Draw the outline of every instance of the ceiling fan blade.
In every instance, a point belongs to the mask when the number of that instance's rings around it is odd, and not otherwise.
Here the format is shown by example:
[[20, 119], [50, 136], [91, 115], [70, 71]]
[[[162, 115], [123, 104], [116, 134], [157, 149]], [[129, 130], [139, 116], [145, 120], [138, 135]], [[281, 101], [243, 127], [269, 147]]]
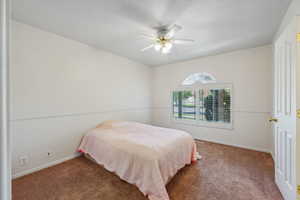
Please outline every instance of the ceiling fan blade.
[[176, 32], [177, 32], [182, 29], [182, 27], [178, 25], [174, 24], [172, 25], [168, 28], [167, 34], [166, 32], [165, 37], [168, 38], [173, 38]]
[[154, 47], [154, 44], [151, 45], [146, 47], [140, 50], [143, 52], [149, 49]]
[[192, 40], [193, 39], [172, 39], [174, 40], [170, 40], [175, 44], [188, 44], [196, 41]]
[[156, 36], [152, 35], [145, 34], [141, 34], [140, 37], [143, 38], [152, 40], [156, 40]]

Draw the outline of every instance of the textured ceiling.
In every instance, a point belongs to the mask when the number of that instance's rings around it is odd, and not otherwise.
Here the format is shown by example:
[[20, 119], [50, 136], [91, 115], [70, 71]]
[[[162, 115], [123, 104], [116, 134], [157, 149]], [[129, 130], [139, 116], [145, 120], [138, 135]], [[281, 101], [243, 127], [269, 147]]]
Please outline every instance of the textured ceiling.
[[[23, 0], [13, 0], [13, 18], [18, 21], [91, 45], [131, 59], [150, 66], [154, 66], [181, 61], [197, 57], [215, 54], [243, 48], [248, 48], [271, 43], [272, 38], [291, 0]], [[184, 27], [175, 37], [195, 39], [195, 43], [187, 45], [176, 45], [170, 54], [162, 55], [152, 50], [143, 52], [139, 50], [151, 43], [149, 41], [140, 37], [140, 33], [154, 33], [153, 27], [175, 23]]]

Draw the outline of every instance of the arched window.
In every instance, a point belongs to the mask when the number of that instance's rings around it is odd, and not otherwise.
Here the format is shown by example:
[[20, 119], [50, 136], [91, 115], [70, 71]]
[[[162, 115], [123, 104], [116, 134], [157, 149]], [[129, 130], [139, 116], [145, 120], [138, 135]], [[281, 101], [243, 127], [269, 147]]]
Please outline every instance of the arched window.
[[214, 76], [210, 74], [205, 72], [195, 73], [190, 75], [186, 78], [184, 80], [179, 88], [173, 91], [172, 100], [172, 107], [173, 119], [177, 122], [182, 122], [191, 124], [196, 125], [212, 127], [227, 128], [232, 128], [232, 84], [228, 83], [222, 83], [216, 80]]
[[209, 83], [215, 83], [216, 81], [216, 80], [211, 74], [204, 72], [200, 73], [195, 73], [188, 76], [182, 83], [182, 85], [186, 86], [191, 85], [198, 83], [206, 84]]

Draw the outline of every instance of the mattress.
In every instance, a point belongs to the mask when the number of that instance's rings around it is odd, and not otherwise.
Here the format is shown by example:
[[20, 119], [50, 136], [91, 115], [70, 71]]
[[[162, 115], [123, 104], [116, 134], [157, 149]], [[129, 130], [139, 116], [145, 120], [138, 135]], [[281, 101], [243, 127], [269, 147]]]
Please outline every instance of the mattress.
[[168, 182], [176, 173], [180, 169], [189, 164], [196, 161], [197, 157], [197, 152], [195, 143], [191, 135], [183, 131], [153, 126], [135, 122], [115, 121], [111, 121], [103, 123], [97, 127], [87, 132], [80, 145], [79, 151], [89, 155], [96, 162], [101, 165], [106, 169], [117, 174], [122, 179], [137, 186], [141, 192], [151, 200], [170, 200], [165, 186]]

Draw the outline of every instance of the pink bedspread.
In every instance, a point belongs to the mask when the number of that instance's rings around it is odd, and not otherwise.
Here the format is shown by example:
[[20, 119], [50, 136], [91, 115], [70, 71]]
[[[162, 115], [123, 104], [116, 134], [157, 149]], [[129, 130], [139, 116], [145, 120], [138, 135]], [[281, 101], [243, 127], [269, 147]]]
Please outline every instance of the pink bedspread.
[[134, 122], [122, 122], [107, 122], [90, 131], [85, 135], [79, 148], [79, 151], [89, 154], [97, 163], [102, 165], [108, 170], [117, 174], [122, 179], [132, 184], [135, 184], [144, 195], [147, 195], [150, 200], [170, 200], [165, 186], [178, 170], [196, 160], [196, 146], [192, 136], [183, 131], [152, 126]]

